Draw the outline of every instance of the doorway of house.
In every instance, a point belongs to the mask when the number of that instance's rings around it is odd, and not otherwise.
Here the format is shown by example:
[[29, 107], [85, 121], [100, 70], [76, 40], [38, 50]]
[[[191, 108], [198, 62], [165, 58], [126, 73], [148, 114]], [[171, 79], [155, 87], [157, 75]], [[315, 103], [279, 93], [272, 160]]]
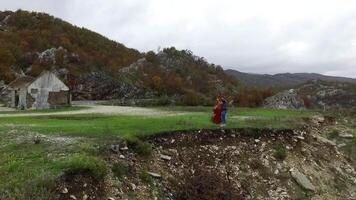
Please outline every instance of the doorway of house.
[[19, 96], [18, 91], [15, 90], [15, 107], [18, 107], [19, 101]]

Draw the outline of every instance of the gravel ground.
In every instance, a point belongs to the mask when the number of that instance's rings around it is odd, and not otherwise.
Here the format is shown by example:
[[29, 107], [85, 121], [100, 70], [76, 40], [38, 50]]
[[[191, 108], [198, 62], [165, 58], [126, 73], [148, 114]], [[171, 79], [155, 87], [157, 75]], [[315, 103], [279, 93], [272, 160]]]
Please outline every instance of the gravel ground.
[[[167, 116], [178, 115], [187, 114], [183, 112], [169, 111], [162, 111], [157, 109], [149, 108], [136, 107], [120, 106], [108, 106], [92, 104], [91, 105], [87, 104], [75, 104], [78, 105], [84, 105], [89, 108], [88, 109], [69, 111], [56, 112], [53, 110], [55, 112], [42, 113], [15, 113], [17, 112], [6, 114], [0, 114], [0, 117], [9, 117], [32, 116], [36, 116], [59, 115], [66, 115], [87, 114], [94, 114], [117, 115], [125, 115], [148, 116]], [[0, 111], [10, 111], [8, 110], [4, 110], [8, 108], [0, 107]]]

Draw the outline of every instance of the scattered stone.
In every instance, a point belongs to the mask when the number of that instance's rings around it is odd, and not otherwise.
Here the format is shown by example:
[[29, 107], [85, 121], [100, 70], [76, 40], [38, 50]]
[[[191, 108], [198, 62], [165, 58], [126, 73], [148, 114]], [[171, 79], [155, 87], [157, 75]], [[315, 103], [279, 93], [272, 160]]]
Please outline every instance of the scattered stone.
[[83, 196], [83, 200], [87, 200], [88, 199], [88, 195], [86, 194]]
[[317, 142], [318, 141], [329, 145], [336, 146], [336, 143], [332, 141], [318, 135], [316, 135]]
[[125, 156], [123, 155], [119, 155], [120, 160], [121, 159], [125, 159]]
[[128, 147], [126, 146], [119, 149], [122, 151], [127, 151], [128, 149]]
[[135, 184], [131, 183], [131, 188], [134, 192], [136, 190], [137, 186]]
[[77, 199], [74, 195], [70, 195], [70, 198], [74, 200], [78, 200]]
[[311, 119], [314, 124], [317, 124], [322, 123], [326, 120], [325, 119], [324, 117], [319, 115], [316, 115], [311, 118], [313, 119]]
[[116, 200], [112, 197], [108, 197], [108, 200]]
[[66, 188], [65, 188], [60, 192], [63, 194], [67, 194], [68, 193], [68, 189]]
[[151, 172], [147, 172], [147, 174], [148, 174], [154, 178], [161, 178], [161, 175], [157, 173]]
[[261, 141], [258, 139], [253, 140], [256, 142], [254, 143], [259, 143]]
[[33, 140], [35, 144], [39, 144], [41, 141], [41, 137], [37, 136], [35, 136]]
[[170, 156], [161, 154], [160, 157], [162, 160], [166, 160], [169, 161], [173, 158]]
[[338, 148], [341, 148], [347, 145], [344, 143], [342, 143], [337, 145]]
[[110, 147], [113, 152], [117, 153], [119, 150], [119, 145], [117, 144], [112, 144], [114, 145], [110, 145], [112, 146]]
[[297, 168], [292, 168], [290, 171], [291, 175], [298, 184], [305, 189], [311, 191], [315, 192], [316, 190], [315, 186], [311, 183], [307, 177], [296, 169]]
[[354, 137], [354, 135], [346, 133], [342, 133], [338, 135], [340, 136], [338, 137], [344, 138], [348, 138], [349, 139]]
[[306, 139], [302, 136], [297, 136], [295, 137], [301, 140], [302, 140]]

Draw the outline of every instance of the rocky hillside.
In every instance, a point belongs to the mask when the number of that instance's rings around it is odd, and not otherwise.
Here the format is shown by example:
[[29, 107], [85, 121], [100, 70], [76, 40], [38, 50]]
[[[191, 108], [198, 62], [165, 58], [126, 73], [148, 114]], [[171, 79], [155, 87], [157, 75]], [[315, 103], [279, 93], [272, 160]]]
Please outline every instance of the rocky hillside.
[[356, 107], [356, 84], [348, 83], [337, 82], [317, 81], [310, 81], [297, 88], [281, 92], [273, 96], [266, 99], [263, 106], [270, 108], [292, 109], [317, 108], [321, 109], [338, 108], [351, 108]]
[[189, 98], [188, 104], [193, 104], [204, 101], [219, 92], [228, 91], [232, 93], [237, 84], [235, 79], [225, 74], [221, 67], [212, 64], [186, 50], [180, 51], [173, 48], [164, 49], [157, 54], [153, 52], [141, 53], [134, 49], [128, 48], [121, 44], [84, 28], [74, 26], [62, 20], [43, 13], [29, 12], [19, 10], [15, 12], [6, 11], [0, 13], [0, 79], [7, 83], [24, 74], [34, 76], [38, 75], [45, 69], [54, 71], [72, 88], [75, 99], [92, 99], [135, 98], [159, 96], [167, 96], [174, 97], [183, 102]]
[[230, 70], [226, 70], [226, 73], [231, 75], [235, 77], [243, 84], [248, 86], [263, 87], [289, 88], [293, 88], [294, 87], [305, 83], [309, 81], [314, 80], [334, 81], [352, 83], [356, 83], [356, 79], [341, 77], [327, 76], [315, 73], [284, 73], [272, 75], [266, 74], [256, 74], [240, 72], [239, 71], [228, 69]]

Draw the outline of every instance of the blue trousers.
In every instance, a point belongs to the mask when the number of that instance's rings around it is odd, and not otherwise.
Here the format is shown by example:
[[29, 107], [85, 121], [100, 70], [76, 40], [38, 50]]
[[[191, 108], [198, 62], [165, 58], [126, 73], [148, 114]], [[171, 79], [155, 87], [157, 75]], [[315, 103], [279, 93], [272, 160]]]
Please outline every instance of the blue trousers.
[[227, 110], [223, 110], [221, 113], [221, 122], [222, 124], [226, 124], [226, 118]]

